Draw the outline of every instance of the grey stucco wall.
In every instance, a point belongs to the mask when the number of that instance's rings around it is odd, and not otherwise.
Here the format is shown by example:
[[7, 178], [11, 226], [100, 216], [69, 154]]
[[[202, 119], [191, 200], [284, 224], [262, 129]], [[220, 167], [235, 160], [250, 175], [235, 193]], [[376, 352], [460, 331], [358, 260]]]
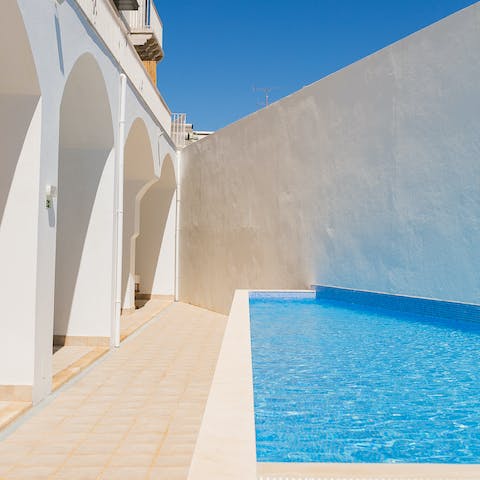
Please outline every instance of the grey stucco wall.
[[181, 162], [180, 299], [226, 313], [235, 288], [303, 288], [315, 283], [476, 303], [480, 301], [480, 3], [470, 7], [332, 75], [248, 117], [183, 150]]

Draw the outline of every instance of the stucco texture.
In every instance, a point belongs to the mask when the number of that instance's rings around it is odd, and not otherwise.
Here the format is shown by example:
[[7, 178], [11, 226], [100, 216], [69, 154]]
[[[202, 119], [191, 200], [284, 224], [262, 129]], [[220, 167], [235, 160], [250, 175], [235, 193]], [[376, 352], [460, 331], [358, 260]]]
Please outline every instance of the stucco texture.
[[314, 283], [475, 303], [480, 303], [480, 111], [480, 4], [476, 4], [332, 75], [184, 149], [181, 156], [180, 300], [227, 313], [236, 288], [301, 289]]

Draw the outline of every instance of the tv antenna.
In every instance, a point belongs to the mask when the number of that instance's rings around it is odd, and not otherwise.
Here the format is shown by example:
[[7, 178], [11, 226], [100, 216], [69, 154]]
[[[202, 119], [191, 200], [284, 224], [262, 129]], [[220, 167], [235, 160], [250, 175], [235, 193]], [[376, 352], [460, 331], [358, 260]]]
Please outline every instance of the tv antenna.
[[258, 103], [258, 105], [264, 107], [268, 107], [268, 106], [270, 102], [270, 94], [272, 90], [275, 90], [279, 88], [277, 87], [259, 87], [253, 86], [253, 90], [254, 92], [258, 92], [260, 91], [264, 93], [264, 98], [265, 98], [263, 103]]

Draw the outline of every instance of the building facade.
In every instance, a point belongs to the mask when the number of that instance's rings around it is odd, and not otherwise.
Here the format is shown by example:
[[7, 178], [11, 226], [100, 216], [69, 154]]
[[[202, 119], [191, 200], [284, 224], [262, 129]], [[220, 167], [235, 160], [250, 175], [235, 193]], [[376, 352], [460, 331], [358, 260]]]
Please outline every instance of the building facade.
[[0, 251], [2, 318], [0, 325], [0, 399], [38, 402], [50, 392], [52, 379], [52, 342], [74, 345], [113, 345], [118, 342], [120, 310], [133, 308], [135, 274], [140, 275], [140, 291], [155, 295], [173, 295], [175, 282], [175, 229], [177, 166], [175, 147], [169, 137], [171, 112], [156, 88], [154, 73], [156, 62], [162, 58], [162, 24], [152, 1], [74, 0], [5, 0], [1, 19], [0, 134]]

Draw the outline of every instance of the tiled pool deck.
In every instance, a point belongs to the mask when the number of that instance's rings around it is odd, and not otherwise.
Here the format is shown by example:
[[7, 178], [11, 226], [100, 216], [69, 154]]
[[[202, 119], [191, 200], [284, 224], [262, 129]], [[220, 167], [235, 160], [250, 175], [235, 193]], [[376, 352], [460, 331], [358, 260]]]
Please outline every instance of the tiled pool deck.
[[12, 433], [15, 424], [0, 435], [0, 462], [0, 479], [6, 479], [150, 479], [186, 480], [216, 363], [226, 322], [225, 316], [184, 304], [177, 303], [169, 306], [117, 349], [109, 352], [97, 364], [63, 387], [45, 403], [31, 410]]
[[[52, 359], [52, 391], [55, 391], [109, 351], [107, 347], [72, 346], [68, 345], [66, 346], [55, 346]], [[155, 299], [145, 302], [141, 309], [127, 315], [122, 315], [121, 322], [121, 342], [127, 338], [156, 315], [171, 304], [173, 299], [166, 297], [161, 299]], [[19, 401], [0, 401], [0, 431], [6, 427], [31, 408], [31, 402]]]

